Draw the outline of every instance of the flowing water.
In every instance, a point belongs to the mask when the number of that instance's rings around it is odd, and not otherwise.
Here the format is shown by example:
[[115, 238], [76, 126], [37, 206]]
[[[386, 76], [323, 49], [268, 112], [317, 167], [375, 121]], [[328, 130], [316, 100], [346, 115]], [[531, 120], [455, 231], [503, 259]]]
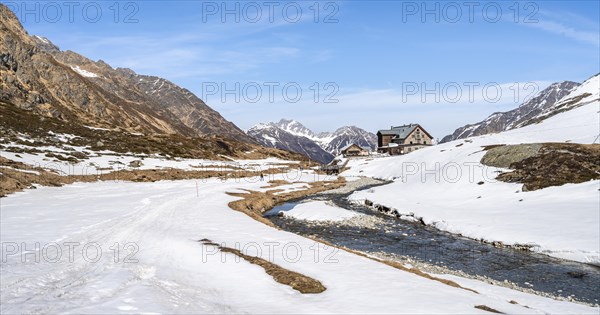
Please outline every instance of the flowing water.
[[339, 207], [376, 217], [378, 224], [362, 226], [338, 224], [323, 225], [274, 215], [267, 216], [273, 223], [285, 230], [307, 236], [314, 236], [337, 245], [364, 252], [383, 254], [389, 257], [404, 257], [467, 274], [474, 277], [483, 276], [500, 282], [509, 281], [523, 288], [527, 288], [557, 296], [570, 297], [578, 301], [594, 304], [600, 304], [600, 267], [553, 258], [539, 253], [509, 248], [498, 248], [488, 244], [447, 233], [419, 223], [402, 220], [382, 214], [364, 206], [351, 203], [347, 200], [348, 193], [344, 194], [324, 194], [312, 196], [276, 207], [270, 213], [289, 210], [297, 203], [316, 200], [329, 200]]

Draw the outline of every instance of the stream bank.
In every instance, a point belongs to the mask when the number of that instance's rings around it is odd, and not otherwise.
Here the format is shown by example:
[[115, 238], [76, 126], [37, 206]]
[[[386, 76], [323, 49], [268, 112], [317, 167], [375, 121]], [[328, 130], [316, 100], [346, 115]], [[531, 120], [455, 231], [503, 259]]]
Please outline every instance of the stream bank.
[[275, 207], [270, 214], [288, 210], [298, 203], [317, 201], [326, 201], [338, 207], [363, 214], [360, 218], [353, 218], [346, 222], [329, 222], [309, 221], [271, 215], [266, 217], [275, 225], [287, 231], [324, 240], [333, 244], [416, 267], [424, 271], [436, 274], [449, 274], [476, 279], [522, 291], [563, 300], [576, 301], [592, 305], [598, 305], [600, 301], [600, 268], [582, 263], [568, 261], [525, 250], [507, 247], [501, 247], [448, 233], [418, 222], [404, 220], [385, 214], [380, 213], [367, 206], [349, 202], [347, 197], [354, 191], [367, 189], [388, 183], [368, 178], [362, 178], [356, 181], [349, 181], [347, 186], [309, 196]]

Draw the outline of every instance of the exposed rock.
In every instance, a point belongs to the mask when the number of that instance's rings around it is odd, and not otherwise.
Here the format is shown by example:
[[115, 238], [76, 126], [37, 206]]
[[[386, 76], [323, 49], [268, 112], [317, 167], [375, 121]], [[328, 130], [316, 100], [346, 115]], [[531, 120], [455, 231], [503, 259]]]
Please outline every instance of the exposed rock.
[[131, 161], [129, 164], [130, 167], [138, 168], [142, 166], [143, 166], [143, 164], [141, 160], [134, 160], [135, 161]]
[[521, 161], [537, 154], [541, 148], [543, 144], [522, 144], [520, 145], [509, 145], [495, 146], [488, 148], [484, 156], [481, 161], [482, 164], [495, 167], [505, 168], [509, 168], [513, 163]]

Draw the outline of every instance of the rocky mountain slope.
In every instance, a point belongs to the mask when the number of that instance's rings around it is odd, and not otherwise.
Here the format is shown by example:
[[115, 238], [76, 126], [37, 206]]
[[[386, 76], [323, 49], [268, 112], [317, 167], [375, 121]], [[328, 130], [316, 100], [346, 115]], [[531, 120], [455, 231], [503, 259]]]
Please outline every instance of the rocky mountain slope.
[[247, 134], [263, 145], [265, 146], [287, 150], [305, 155], [316, 161], [323, 163], [327, 163], [331, 161], [335, 155], [338, 155], [343, 147], [351, 143], [374, 150], [378, 141], [376, 135], [354, 126], [348, 126], [342, 127], [333, 132], [315, 133], [297, 121], [283, 119], [278, 122], [274, 122], [258, 124], [247, 131]]
[[334, 157], [333, 155], [322, 148], [314, 141], [306, 137], [290, 133], [272, 124], [260, 124], [253, 127], [247, 131], [248, 135], [253, 138], [263, 146], [285, 150], [302, 154], [317, 162], [324, 164], [329, 163]]
[[557, 103], [580, 85], [579, 83], [568, 81], [558, 83], [554, 83], [547, 88], [541, 91], [534, 97], [513, 110], [506, 112], [500, 112], [494, 113], [484, 120], [475, 124], [471, 124], [458, 128], [453, 134], [445, 136], [441, 141], [441, 143], [447, 142], [458, 139], [499, 132], [522, 127], [533, 121], [558, 109]]
[[63, 52], [46, 38], [28, 35], [14, 14], [4, 5], [0, 4], [0, 70], [1, 74], [0, 89], [0, 100], [46, 117], [53, 117], [68, 122], [89, 126], [114, 129], [119, 128], [127, 131], [148, 134], [175, 134], [192, 137], [214, 135], [250, 143], [256, 143], [236, 126], [224, 118], [189, 91], [161, 78], [136, 74], [133, 70], [119, 68], [115, 69], [101, 60], [96, 62], [88, 59], [72, 51]]

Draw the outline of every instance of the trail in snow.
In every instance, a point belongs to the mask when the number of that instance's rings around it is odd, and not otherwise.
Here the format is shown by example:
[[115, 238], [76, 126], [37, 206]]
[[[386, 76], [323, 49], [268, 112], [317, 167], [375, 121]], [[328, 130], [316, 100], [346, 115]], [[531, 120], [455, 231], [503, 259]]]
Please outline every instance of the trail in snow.
[[[199, 184], [199, 197], [196, 197], [196, 181], [141, 183], [105, 182], [73, 185], [57, 188], [41, 188], [12, 195], [1, 200], [1, 226], [2, 254], [7, 260], [1, 264], [1, 312], [6, 313], [63, 313], [132, 313], [151, 312], [174, 313], [241, 313], [321, 313], [325, 312], [360, 313], [434, 312], [473, 313], [475, 305], [485, 305], [509, 313], [532, 313], [541, 312], [574, 313], [598, 312], [598, 309], [511, 291], [511, 297], [523, 305], [511, 304], [501, 289], [477, 283], [490, 292], [478, 294], [455, 288], [386, 266], [371, 260], [321, 245], [296, 235], [270, 228], [228, 208], [227, 203], [235, 198], [224, 193], [240, 188], [261, 190], [262, 182], [208, 180]], [[260, 267], [206, 250], [196, 241], [207, 238], [230, 247], [240, 246], [247, 254], [261, 256], [287, 269], [305, 274], [322, 282], [328, 290], [318, 295], [303, 295], [274, 281]], [[21, 262], [21, 255], [7, 252], [6, 244], [24, 242], [29, 250], [35, 242], [46, 244], [52, 241], [99, 245], [103, 254], [97, 263], [89, 263], [76, 249], [73, 261], [49, 262], [46, 258], [36, 262], [32, 253], [27, 255], [28, 261]], [[124, 263], [125, 244], [134, 243], [139, 250], [133, 257], [138, 262]], [[121, 244], [117, 263], [111, 247], [116, 243]], [[301, 181], [310, 181], [313, 174], [307, 174]], [[271, 252], [267, 244], [277, 244]]]

